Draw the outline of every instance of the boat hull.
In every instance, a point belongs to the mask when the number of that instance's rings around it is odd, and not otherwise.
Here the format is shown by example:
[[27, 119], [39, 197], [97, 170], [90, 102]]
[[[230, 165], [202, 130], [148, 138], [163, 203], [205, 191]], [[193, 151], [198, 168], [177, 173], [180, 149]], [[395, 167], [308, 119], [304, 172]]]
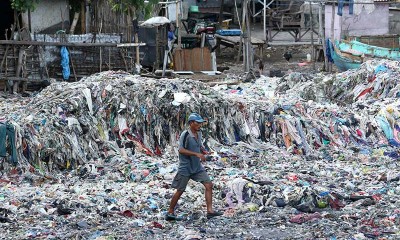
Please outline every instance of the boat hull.
[[374, 46], [359, 42], [354, 40], [352, 41], [341, 40], [341, 41], [336, 40], [333, 44], [330, 40], [329, 45], [331, 52], [331, 56], [334, 63], [340, 71], [346, 71], [346, 70], [359, 68], [361, 64], [368, 59], [374, 59], [376, 58], [394, 60], [400, 60], [400, 51], [393, 49]]

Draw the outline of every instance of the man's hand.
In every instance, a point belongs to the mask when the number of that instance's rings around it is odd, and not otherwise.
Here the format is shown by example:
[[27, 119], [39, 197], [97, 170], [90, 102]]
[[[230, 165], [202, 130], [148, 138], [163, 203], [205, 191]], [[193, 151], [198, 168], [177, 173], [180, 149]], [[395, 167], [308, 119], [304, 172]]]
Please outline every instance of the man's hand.
[[212, 153], [204, 150], [202, 152], [203, 155], [210, 155]]
[[202, 161], [206, 161], [206, 158], [204, 154], [200, 153], [198, 153], [197, 158], [198, 156], [201, 160]]
[[203, 155], [209, 155], [212, 153], [210, 152], [209, 152], [203, 148], [201, 148], [201, 151]]

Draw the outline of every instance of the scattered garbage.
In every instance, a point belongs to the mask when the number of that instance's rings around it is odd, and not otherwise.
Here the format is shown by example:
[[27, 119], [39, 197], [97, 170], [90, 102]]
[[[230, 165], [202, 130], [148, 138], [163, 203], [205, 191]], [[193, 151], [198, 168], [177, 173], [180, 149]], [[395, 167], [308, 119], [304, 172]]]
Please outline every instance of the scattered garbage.
[[[367, 61], [359, 69], [333, 75], [291, 73], [280, 78], [259, 77], [254, 83], [208, 86], [198, 81], [174, 79], [150, 79], [121, 72], [101, 72], [74, 83], [53, 83], [35, 96], [28, 98], [11, 97], [0, 100], [0, 235], [6, 238], [106, 239], [127, 238], [219, 239], [365, 239], [369, 238], [400, 239], [400, 186], [398, 122], [400, 114], [397, 92], [398, 62], [382, 61]], [[164, 217], [174, 190], [169, 187], [177, 169], [177, 142], [180, 132], [185, 128], [186, 118], [190, 112], [197, 112], [208, 119], [208, 124], [203, 127], [204, 144], [212, 153], [204, 164], [214, 184], [214, 207], [224, 212], [223, 217], [207, 219], [204, 203], [203, 185], [190, 182], [175, 212], [184, 219], [178, 223], [165, 221]]]

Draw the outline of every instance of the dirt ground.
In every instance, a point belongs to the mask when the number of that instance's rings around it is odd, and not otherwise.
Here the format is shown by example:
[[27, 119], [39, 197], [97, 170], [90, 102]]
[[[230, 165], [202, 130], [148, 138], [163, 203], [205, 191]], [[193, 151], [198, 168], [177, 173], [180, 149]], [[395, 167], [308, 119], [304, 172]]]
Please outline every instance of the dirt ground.
[[[264, 48], [264, 52], [262, 60], [263, 67], [262, 75], [272, 77], [281, 77], [290, 72], [313, 73], [323, 71], [324, 65], [324, 61], [315, 61], [315, 68], [313, 62], [307, 64], [307, 54], [312, 54], [312, 47], [309, 45], [297, 45], [295, 46], [268, 46]], [[244, 70], [243, 60], [236, 61], [238, 53], [234, 48], [222, 47], [217, 56], [217, 68], [223, 74], [210, 76], [200, 73], [196, 73], [193, 75], [180, 75], [181, 78], [192, 79], [210, 83], [211, 84], [221, 82], [227, 80], [245, 81], [248, 75]], [[257, 78], [260, 73], [256, 73], [259, 71], [259, 65], [260, 59], [256, 55], [254, 58], [254, 71]], [[292, 57], [288, 62], [283, 56], [285, 52], [290, 52]]]
[[[322, 71], [323, 69], [323, 61], [315, 61], [315, 69], [313, 63], [307, 63], [307, 54], [312, 54], [312, 47], [304, 45], [305, 46], [270, 46], [265, 48], [262, 61], [264, 68], [263, 75], [270, 76], [283, 75], [291, 71], [307, 73]], [[225, 73], [243, 73], [243, 63], [241, 59], [239, 62], [236, 61], [238, 53], [232, 48], [222, 48], [219, 55], [217, 57], [217, 66], [220, 68], [229, 68]], [[290, 52], [292, 57], [288, 62], [283, 56], [285, 52]], [[255, 57], [254, 64], [254, 69], [257, 70], [259, 65], [259, 58]]]

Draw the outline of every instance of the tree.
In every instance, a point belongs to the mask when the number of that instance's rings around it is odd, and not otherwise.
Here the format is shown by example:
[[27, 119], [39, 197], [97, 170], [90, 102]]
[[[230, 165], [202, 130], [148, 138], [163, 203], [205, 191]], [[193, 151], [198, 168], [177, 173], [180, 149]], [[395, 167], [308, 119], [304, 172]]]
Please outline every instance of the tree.
[[135, 18], [136, 18], [137, 14], [141, 12], [142, 12], [145, 17], [146, 18], [150, 17], [155, 5], [160, 1], [156, 0], [151, 0], [147, 1], [143, 0], [109, 0], [110, 4], [112, 5], [112, 9], [116, 11], [122, 11], [126, 12]]
[[28, 10], [34, 10], [36, 6], [39, 1], [40, 0], [11, 0], [11, 7], [15, 10], [21, 12], [25, 12]]

